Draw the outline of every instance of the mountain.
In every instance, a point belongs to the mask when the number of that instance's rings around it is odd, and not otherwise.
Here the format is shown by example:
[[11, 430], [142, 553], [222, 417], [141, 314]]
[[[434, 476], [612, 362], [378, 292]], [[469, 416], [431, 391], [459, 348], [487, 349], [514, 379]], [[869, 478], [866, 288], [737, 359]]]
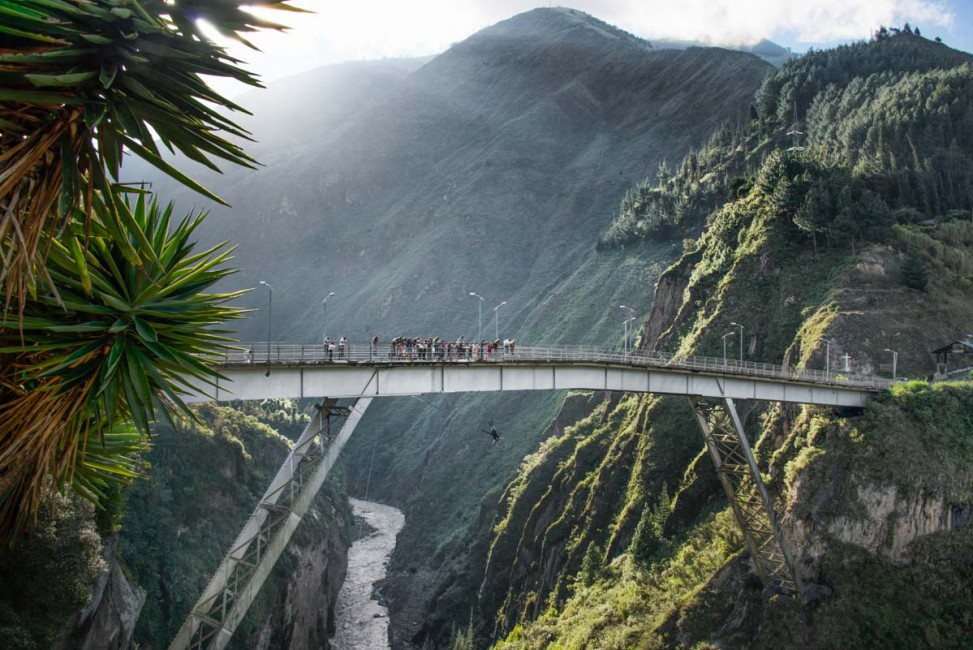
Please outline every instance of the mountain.
[[[327, 104], [340, 119], [311, 127], [288, 119], [290, 83], [268, 90], [254, 122], [278, 138], [254, 148], [266, 165], [254, 172], [227, 170], [227, 175], [201, 174], [201, 181], [237, 207], [213, 207], [202, 236], [206, 242], [232, 238], [242, 271], [226, 288], [253, 287], [262, 279], [274, 285], [274, 338], [310, 342], [322, 339], [320, 298], [335, 290], [327, 312], [329, 332], [358, 339], [423, 333], [448, 337], [477, 336], [475, 306], [468, 294], [472, 290], [498, 303], [507, 299], [505, 332], [539, 335], [553, 318], [573, 308], [558, 296], [576, 293], [584, 298], [582, 321], [573, 324], [576, 340], [603, 340], [617, 325], [602, 315], [612, 312], [624, 279], [602, 269], [597, 287], [588, 285], [593, 278], [570, 278], [590, 251], [593, 238], [610, 220], [625, 189], [664, 159], [677, 159], [722, 120], [746, 113], [751, 93], [770, 68], [752, 55], [702, 50], [654, 51], [647, 43], [577, 11], [540, 8], [485, 29], [396, 81], [403, 68], [388, 69], [385, 63], [340, 66], [323, 74], [328, 79], [364, 77], [353, 94], [335, 86]], [[180, 208], [211, 206], [158, 180], [160, 195], [176, 197]], [[244, 337], [262, 337], [266, 324], [261, 313], [241, 329]], [[262, 291], [242, 299], [243, 306], [262, 308], [267, 298]]]
[[[476, 338], [478, 309], [468, 292], [485, 295], [484, 330], [493, 338], [492, 305], [507, 301], [497, 321], [501, 335], [535, 342], [620, 343], [619, 303], [648, 314], [654, 280], [682, 250], [668, 242], [640, 246], [637, 251], [594, 249], [598, 236], [611, 222], [626, 191], [665, 162], [679, 160], [721, 123], [747, 116], [753, 92], [773, 68], [753, 55], [717, 49], [656, 50], [648, 43], [585, 14], [567, 9], [536, 9], [489, 27], [411, 71], [408, 62], [379, 62], [330, 67], [306, 77], [307, 84], [332, 83], [317, 101], [334, 115], [319, 127], [293, 118], [289, 92], [301, 80], [268, 88], [251, 124], [261, 144], [252, 149], [265, 165], [252, 173], [228, 169], [226, 175], [199, 174], [201, 181], [236, 207], [215, 207], [203, 226], [205, 243], [229, 238], [238, 246], [236, 262], [244, 269], [226, 288], [253, 287], [261, 279], [273, 284], [274, 339], [317, 343], [323, 334], [321, 298], [334, 291], [327, 305], [327, 333], [356, 340], [403, 335]], [[385, 588], [396, 645], [447, 635], [454, 620], [465, 623], [482, 573], [461, 571], [470, 556], [468, 545], [492, 520], [498, 495], [523, 458], [582, 411], [584, 402], [564, 403], [565, 395], [502, 395], [477, 397], [396, 399], [375, 404], [343, 458], [350, 492], [401, 506], [407, 515]], [[507, 431], [505, 444], [488, 451], [474, 432], [490, 413]], [[204, 202], [161, 181], [156, 187], [162, 196], [176, 196], [181, 209]], [[264, 337], [266, 312], [260, 311], [241, 329], [241, 337]], [[268, 296], [260, 286], [241, 303], [263, 310]], [[441, 608], [428, 625], [431, 608], [446, 601], [458, 611]]]
[[[735, 46], [729, 45], [723, 46], [729, 49], [754, 54], [775, 67], [779, 67], [796, 56], [791, 50], [766, 39], [763, 39], [754, 44], [743, 44]], [[703, 42], [668, 39], [651, 39], [652, 46], [657, 49], [684, 49], [692, 47], [708, 47]]]

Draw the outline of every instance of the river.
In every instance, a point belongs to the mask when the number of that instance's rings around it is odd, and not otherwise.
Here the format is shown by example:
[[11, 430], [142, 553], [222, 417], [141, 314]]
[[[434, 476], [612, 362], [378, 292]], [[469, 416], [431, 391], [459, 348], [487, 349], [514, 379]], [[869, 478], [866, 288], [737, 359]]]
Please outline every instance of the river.
[[372, 598], [373, 585], [386, 576], [387, 563], [396, 541], [396, 537], [404, 524], [404, 514], [393, 506], [355, 499], [349, 499], [355, 516], [364, 518], [367, 528], [373, 529], [370, 534], [355, 542], [349, 550], [347, 575], [338, 595], [335, 609], [336, 615], [336, 633], [331, 642], [334, 650], [385, 650], [389, 648], [388, 633], [388, 610]]

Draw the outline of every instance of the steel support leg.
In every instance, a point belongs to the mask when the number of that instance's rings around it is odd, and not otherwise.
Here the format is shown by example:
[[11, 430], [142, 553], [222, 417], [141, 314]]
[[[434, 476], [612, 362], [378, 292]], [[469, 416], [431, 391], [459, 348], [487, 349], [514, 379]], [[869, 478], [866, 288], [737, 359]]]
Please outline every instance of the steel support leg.
[[[222, 650], [227, 644], [326, 478], [346, 442], [352, 434], [372, 398], [358, 398], [351, 409], [335, 406], [337, 400], [326, 400], [300, 437], [201, 596], [170, 645], [168, 650]], [[336, 416], [347, 417], [338, 436], [325, 448], [325, 438], [330, 439], [330, 419]]]
[[732, 509], [753, 558], [754, 566], [765, 586], [786, 593], [801, 593], [801, 581], [781, 531], [769, 494], [761, 476], [743, 427], [732, 400], [727, 398], [724, 404], [701, 403], [694, 395], [689, 400], [717, 470], [718, 477], [726, 493]]

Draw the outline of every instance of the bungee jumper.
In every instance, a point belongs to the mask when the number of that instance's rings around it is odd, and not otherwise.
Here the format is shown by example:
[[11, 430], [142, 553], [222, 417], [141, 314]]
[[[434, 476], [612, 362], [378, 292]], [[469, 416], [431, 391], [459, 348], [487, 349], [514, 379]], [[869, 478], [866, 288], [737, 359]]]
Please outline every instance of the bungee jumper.
[[493, 444], [496, 444], [496, 442], [503, 439], [499, 432], [496, 428], [492, 419], [489, 422], [489, 430], [480, 430], [493, 438]]

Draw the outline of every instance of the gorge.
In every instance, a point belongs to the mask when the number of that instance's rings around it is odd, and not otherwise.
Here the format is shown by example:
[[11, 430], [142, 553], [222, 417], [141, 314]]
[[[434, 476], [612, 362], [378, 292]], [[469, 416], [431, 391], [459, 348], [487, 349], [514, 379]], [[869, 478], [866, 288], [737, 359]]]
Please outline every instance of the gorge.
[[[480, 329], [523, 345], [582, 345], [624, 349], [622, 321], [633, 313], [635, 352], [739, 358], [788, 368], [905, 377], [862, 409], [741, 400], [739, 412], [806, 588], [797, 598], [770, 591], [761, 583], [685, 397], [590, 389], [402, 396], [376, 399], [231, 643], [231, 648], [371, 648], [387, 635], [390, 649], [587, 648], [963, 647], [973, 635], [973, 419], [973, 390], [968, 381], [926, 382], [936, 369], [930, 350], [968, 335], [973, 299], [973, 56], [905, 29], [791, 58], [767, 43], [754, 52], [648, 42], [578, 10], [542, 7], [494, 24], [432, 58], [353, 62], [304, 73], [239, 98], [255, 114], [242, 121], [258, 140], [246, 149], [264, 166], [219, 175], [176, 156], [179, 166], [234, 207], [213, 204], [133, 160], [125, 169], [182, 211], [211, 210], [199, 229], [200, 250], [230, 238], [239, 272], [220, 280], [220, 291], [257, 288], [235, 300], [253, 313], [236, 324], [235, 337], [317, 347], [325, 336], [386, 345], [396, 337], [475, 340]], [[158, 423], [134, 480], [96, 512], [79, 499], [67, 498], [28, 533], [29, 543], [0, 558], [0, 645], [7, 647], [165, 648], [321, 399], [315, 397], [196, 405], [197, 422]], [[358, 601], [338, 590], [353, 570]], [[348, 608], [374, 628], [345, 623]], [[482, 433], [491, 422], [503, 433], [495, 443]]]

